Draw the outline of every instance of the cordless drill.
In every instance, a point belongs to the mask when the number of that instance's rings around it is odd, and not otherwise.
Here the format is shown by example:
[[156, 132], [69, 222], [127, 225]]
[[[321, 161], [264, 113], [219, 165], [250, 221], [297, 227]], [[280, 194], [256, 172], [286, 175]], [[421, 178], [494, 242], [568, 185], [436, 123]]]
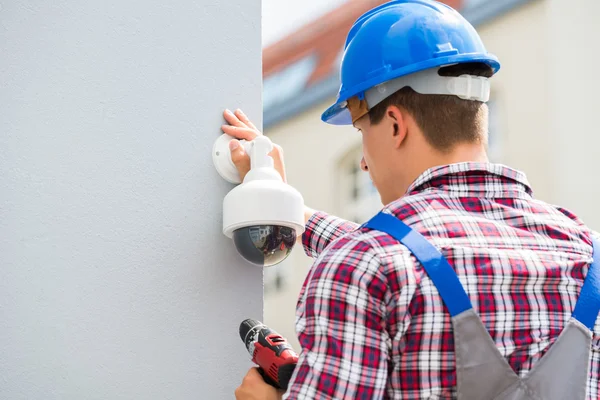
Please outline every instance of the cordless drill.
[[286, 390], [298, 360], [298, 356], [286, 339], [260, 322], [253, 319], [246, 319], [241, 324], [239, 330], [240, 336], [252, 358], [252, 361], [259, 366], [259, 371], [267, 383], [279, 389]]

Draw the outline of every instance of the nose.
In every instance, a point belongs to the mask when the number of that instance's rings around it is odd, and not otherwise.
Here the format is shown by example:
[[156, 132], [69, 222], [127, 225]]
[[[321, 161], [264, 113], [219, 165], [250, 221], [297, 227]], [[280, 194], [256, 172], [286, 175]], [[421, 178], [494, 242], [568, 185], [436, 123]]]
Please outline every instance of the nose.
[[360, 167], [362, 171], [366, 172], [368, 171], [368, 167], [364, 158], [364, 155], [361, 159], [360, 163]]

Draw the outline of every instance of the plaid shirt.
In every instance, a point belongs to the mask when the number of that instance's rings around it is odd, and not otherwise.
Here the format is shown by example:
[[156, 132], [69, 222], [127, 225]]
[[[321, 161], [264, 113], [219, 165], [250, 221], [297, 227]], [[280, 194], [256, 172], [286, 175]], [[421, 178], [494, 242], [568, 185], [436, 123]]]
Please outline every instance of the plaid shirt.
[[[355, 224], [318, 212], [309, 221], [303, 239], [305, 251], [316, 259], [304, 283], [298, 303], [296, 327], [302, 351], [285, 399], [445, 399], [456, 398], [456, 378], [451, 320], [438, 292], [418, 262], [405, 247], [386, 234], [361, 228]], [[556, 339], [570, 316], [592, 258], [591, 232], [574, 214], [535, 199], [523, 173], [496, 164], [462, 163], [429, 169], [410, 186], [407, 195], [384, 208], [430, 240], [444, 255], [453, 267], [493, 340], [515, 371], [523, 375], [541, 358]], [[587, 394], [589, 399], [600, 399], [600, 324], [596, 324]]]

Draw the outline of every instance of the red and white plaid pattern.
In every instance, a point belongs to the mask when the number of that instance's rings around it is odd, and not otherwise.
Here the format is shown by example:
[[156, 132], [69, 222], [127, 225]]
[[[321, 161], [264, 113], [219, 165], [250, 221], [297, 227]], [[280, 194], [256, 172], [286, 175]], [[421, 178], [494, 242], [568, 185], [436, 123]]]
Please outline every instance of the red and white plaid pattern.
[[[316, 213], [309, 222], [303, 240], [306, 252], [317, 258], [302, 288], [297, 310], [297, 330], [302, 350], [292, 383], [284, 399], [447, 399], [456, 397], [456, 378], [450, 317], [435, 287], [420, 265], [405, 247], [386, 234], [367, 230], [323, 213]], [[570, 316], [592, 258], [591, 231], [571, 213], [534, 199], [524, 174], [500, 165], [473, 163], [460, 163], [428, 170], [417, 179], [405, 196], [385, 208], [425, 236], [448, 258], [497, 346], [513, 368], [523, 375], [539, 360], [558, 336]], [[588, 388], [588, 399], [600, 398], [600, 327], [596, 325]]]

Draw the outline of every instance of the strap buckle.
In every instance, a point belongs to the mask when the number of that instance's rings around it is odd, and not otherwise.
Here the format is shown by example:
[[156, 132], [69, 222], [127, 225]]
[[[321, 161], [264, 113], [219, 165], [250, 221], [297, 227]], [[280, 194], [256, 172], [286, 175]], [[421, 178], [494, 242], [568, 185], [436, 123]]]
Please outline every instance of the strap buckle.
[[448, 90], [453, 94], [462, 99], [469, 100], [473, 100], [485, 102], [489, 101], [491, 88], [491, 85], [488, 78], [480, 76], [462, 75], [461, 76], [452, 78], [448, 82]]

